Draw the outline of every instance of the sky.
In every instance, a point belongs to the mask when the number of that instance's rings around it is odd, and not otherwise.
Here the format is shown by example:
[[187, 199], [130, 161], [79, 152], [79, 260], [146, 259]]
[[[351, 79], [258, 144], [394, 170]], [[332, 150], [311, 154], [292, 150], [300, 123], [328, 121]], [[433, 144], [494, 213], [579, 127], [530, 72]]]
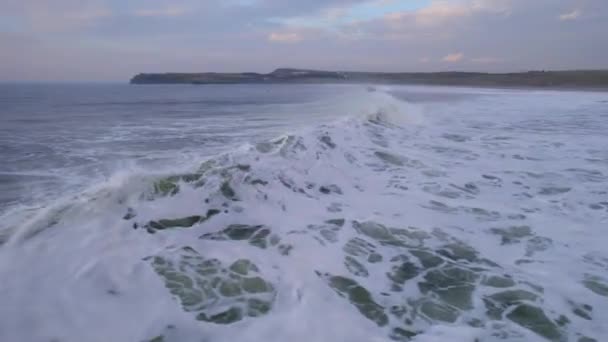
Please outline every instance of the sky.
[[132, 75], [142, 72], [268, 72], [280, 67], [289, 67], [332, 70], [393, 71], [483, 71], [493, 72], [568, 69], [608, 69], [608, 0], [237, 0], [0, 0], [0, 81], [127, 81]]

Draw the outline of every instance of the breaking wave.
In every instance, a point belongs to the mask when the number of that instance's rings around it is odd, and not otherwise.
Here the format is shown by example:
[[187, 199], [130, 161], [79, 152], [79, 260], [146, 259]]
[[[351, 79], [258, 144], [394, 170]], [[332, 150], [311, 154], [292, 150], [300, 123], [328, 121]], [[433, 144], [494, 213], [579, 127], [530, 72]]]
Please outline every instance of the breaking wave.
[[[13, 294], [0, 311], [0, 317], [12, 317], [10, 329], [0, 323], [0, 340], [21, 340], [25, 330], [32, 341], [50, 337], [58, 341], [91, 340], [91, 331], [108, 332], [118, 341], [386, 341], [591, 341], [607, 333], [602, 319], [607, 313], [608, 279], [603, 276], [608, 268], [608, 258], [592, 249], [581, 250], [598, 232], [588, 231], [588, 237], [573, 237], [576, 226], [558, 231], [549, 227], [570, 212], [597, 213], [608, 211], [608, 203], [572, 197], [574, 177], [579, 187], [606, 185], [606, 174], [583, 168], [553, 175], [517, 170], [514, 164], [502, 170], [489, 160], [515, 147], [503, 145], [504, 139], [484, 132], [429, 130], [422, 108], [396, 99], [384, 92], [369, 93], [354, 116], [242, 147], [201, 162], [199, 166], [164, 174], [138, 169], [126, 171], [78, 195], [71, 195], [45, 207], [6, 213], [0, 238], [2, 258], [0, 273], [7, 280], [0, 290]], [[43, 311], [17, 303], [25, 297]], [[52, 296], [48, 286], [58, 289]]]

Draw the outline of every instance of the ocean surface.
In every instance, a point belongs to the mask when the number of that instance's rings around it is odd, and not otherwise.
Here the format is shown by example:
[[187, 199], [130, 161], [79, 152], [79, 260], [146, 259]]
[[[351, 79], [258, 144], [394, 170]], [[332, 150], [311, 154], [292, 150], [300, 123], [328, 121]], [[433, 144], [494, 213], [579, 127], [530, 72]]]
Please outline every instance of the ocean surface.
[[97, 341], [153, 342], [310, 341], [456, 341], [608, 341], [608, 92], [516, 90], [410, 86], [319, 85], [136, 86], [122, 85], [20, 85], [0, 85], [0, 341], [40, 342]]

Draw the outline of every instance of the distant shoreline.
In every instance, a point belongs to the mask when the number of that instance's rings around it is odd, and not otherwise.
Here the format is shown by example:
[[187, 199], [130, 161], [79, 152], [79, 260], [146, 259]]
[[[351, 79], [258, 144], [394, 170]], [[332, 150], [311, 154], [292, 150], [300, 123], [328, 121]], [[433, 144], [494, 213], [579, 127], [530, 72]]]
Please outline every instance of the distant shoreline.
[[298, 69], [278, 69], [268, 74], [254, 73], [144, 73], [136, 75], [130, 80], [131, 84], [275, 84], [320, 84], [388, 84], [455, 86], [514, 88], [520, 88], [568, 90], [608, 90], [608, 70], [537, 71], [514, 73], [441, 72], [419, 73], [344, 72], [336, 71], [325, 71]]

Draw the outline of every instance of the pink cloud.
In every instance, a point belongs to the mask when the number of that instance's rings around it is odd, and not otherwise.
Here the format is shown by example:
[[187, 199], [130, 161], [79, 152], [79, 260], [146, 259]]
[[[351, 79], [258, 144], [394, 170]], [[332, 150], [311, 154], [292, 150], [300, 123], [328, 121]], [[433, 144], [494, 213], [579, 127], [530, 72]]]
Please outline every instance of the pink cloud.
[[454, 63], [462, 61], [464, 57], [464, 53], [460, 52], [458, 53], [454, 53], [446, 55], [442, 60], [442, 61], [450, 63]]

